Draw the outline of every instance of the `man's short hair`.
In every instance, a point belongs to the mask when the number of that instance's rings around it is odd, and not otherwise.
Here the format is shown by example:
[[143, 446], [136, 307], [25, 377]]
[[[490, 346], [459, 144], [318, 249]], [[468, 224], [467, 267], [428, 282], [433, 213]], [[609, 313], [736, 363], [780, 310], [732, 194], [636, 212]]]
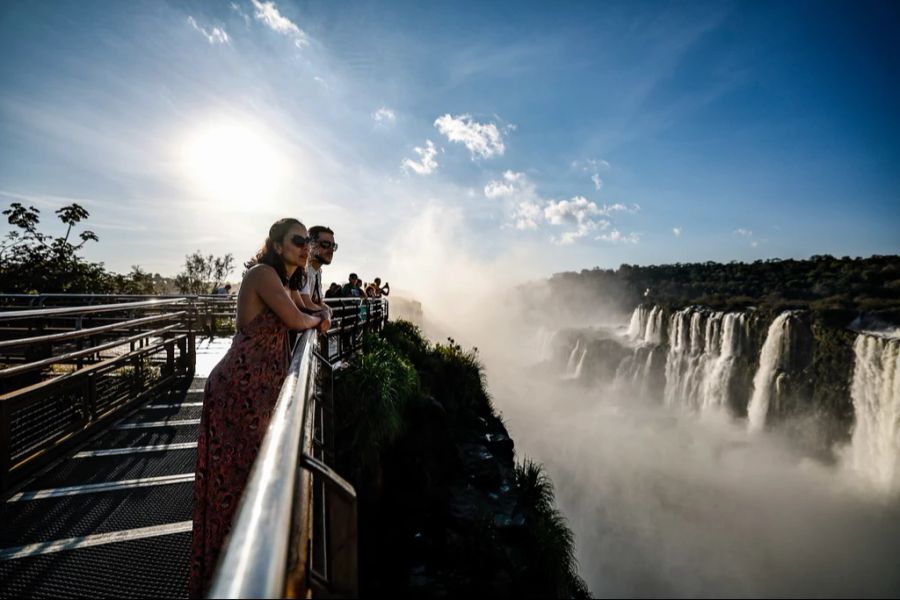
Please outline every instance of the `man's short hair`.
[[322, 233], [326, 233], [334, 235], [334, 231], [326, 226], [317, 225], [310, 228], [309, 231], [309, 235], [312, 240], [317, 240]]
[[358, 279], [358, 278], [357, 274], [353, 273], [352, 272], [349, 276], [349, 279]]
[[381, 283], [381, 279], [380, 277], [376, 277], [374, 280], [375, 283], [379, 284]]

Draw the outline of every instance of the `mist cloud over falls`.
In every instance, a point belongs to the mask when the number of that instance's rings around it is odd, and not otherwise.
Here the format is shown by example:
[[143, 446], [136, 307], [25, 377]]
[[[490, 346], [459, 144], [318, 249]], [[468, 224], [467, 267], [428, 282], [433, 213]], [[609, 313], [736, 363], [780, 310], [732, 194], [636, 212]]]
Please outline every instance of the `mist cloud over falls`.
[[[467, 235], [462, 218], [434, 207], [422, 212], [395, 243], [392, 269], [424, 307], [426, 332], [437, 342], [450, 334], [466, 346], [477, 346], [486, 369], [488, 388], [515, 441], [518, 460], [528, 457], [544, 464], [556, 488], [557, 502], [575, 534], [580, 571], [594, 595], [696, 597], [895, 596], [900, 592], [900, 499], [860, 486], [840, 462], [826, 463], [803, 448], [779, 428], [750, 433], [745, 419], [728, 416], [726, 403], [711, 410], [690, 410], [691, 402], [664, 402], [663, 381], [642, 381], [642, 374], [665, 370], [666, 356], [660, 348], [636, 355], [632, 378], [616, 372], [616, 359], [606, 374], [596, 349], [626, 344], [601, 339], [600, 330], [619, 327], [609, 335], [626, 338], [634, 300], [622, 290], [584, 295], [560, 280], [551, 289], [513, 284], [535, 279], [530, 273], [542, 259], [539, 249], [519, 247], [488, 257]], [[552, 362], [541, 352], [553, 346], [551, 333], [571, 326], [595, 340], [575, 350], [575, 340]], [[735, 397], [745, 406], [752, 392], [752, 371]], [[658, 344], [656, 328], [634, 343]], [[730, 331], [722, 318], [723, 336]]]
[[605, 385], [585, 389], [544, 371], [528, 375], [515, 367], [489, 370], [491, 390], [517, 444], [517, 453], [544, 462], [556, 486], [558, 503], [575, 531], [581, 574], [597, 596], [801, 596], [894, 596], [900, 588], [896, 559], [900, 550], [900, 506], [847, 485], [837, 469], [796, 454], [788, 442], [774, 434], [754, 435], [725, 418], [705, 418], [627, 397]]

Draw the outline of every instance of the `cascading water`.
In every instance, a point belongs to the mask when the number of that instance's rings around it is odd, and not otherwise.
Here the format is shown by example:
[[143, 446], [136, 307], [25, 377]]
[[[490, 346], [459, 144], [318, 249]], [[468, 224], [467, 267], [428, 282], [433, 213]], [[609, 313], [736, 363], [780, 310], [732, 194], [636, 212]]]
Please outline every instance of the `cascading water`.
[[644, 306], [638, 306], [633, 312], [626, 336], [630, 343], [634, 345], [633, 351], [620, 362], [616, 370], [614, 378], [614, 386], [620, 389], [629, 388], [633, 390], [639, 390], [642, 395], [647, 395], [652, 375], [651, 371], [655, 354], [664, 337], [664, 310], [659, 307], [648, 308]]
[[900, 339], [889, 339], [867, 334], [860, 334], [854, 343], [855, 363], [851, 392], [855, 415], [855, 421], [849, 453], [851, 467], [868, 480], [877, 488], [888, 493], [900, 493]]
[[633, 311], [627, 333], [629, 338], [636, 339], [642, 335], [645, 325], [645, 309], [643, 306], [639, 306]]
[[577, 356], [581, 347], [581, 340], [582, 339], [578, 338], [575, 345], [570, 353], [567, 363], [566, 372], [567, 375], [573, 373], [576, 367], [578, 360]]
[[564, 377], [566, 379], [579, 379], [587, 352], [588, 346], [587, 342], [582, 343], [581, 338], [578, 338], [570, 354], [567, 364], [566, 371]]
[[649, 308], [642, 306], [638, 306], [633, 312], [626, 335], [630, 339], [634, 341], [650, 344], [660, 344], [662, 341], [664, 312], [662, 308], [656, 306]]
[[571, 375], [571, 379], [579, 379], [581, 375], [582, 369], [587, 352], [587, 343], [582, 350], [576, 366], [574, 371]]
[[648, 316], [646, 326], [644, 330], [643, 341], [647, 344], [657, 345], [662, 342], [663, 310], [658, 307], [653, 307]]
[[746, 313], [723, 313], [697, 307], [692, 307], [676, 312], [671, 319], [669, 341], [670, 345], [666, 363], [666, 385], [664, 395], [666, 404], [670, 406], [677, 405], [696, 410], [705, 410], [727, 406], [729, 402], [729, 389], [736, 358], [741, 355], [742, 344], [747, 318]]
[[726, 313], [722, 322], [720, 331], [721, 337], [718, 355], [711, 359], [708, 364], [703, 386], [702, 396], [704, 400], [702, 408], [708, 408], [714, 406], [728, 406], [730, 398], [730, 386], [734, 368], [737, 360], [741, 353], [742, 336], [745, 331], [747, 317], [746, 313]]
[[750, 431], [759, 431], [764, 428], [772, 394], [778, 383], [784, 355], [785, 340], [789, 340], [791, 311], [787, 311], [779, 315], [773, 322], [769, 328], [760, 356], [759, 366], [753, 379], [753, 393], [748, 408], [748, 427]]
[[538, 357], [540, 361], [550, 361], [553, 357], [553, 343], [559, 331], [552, 331], [542, 326], [538, 329], [537, 336], [537, 343], [539, 350], [539, 355]]

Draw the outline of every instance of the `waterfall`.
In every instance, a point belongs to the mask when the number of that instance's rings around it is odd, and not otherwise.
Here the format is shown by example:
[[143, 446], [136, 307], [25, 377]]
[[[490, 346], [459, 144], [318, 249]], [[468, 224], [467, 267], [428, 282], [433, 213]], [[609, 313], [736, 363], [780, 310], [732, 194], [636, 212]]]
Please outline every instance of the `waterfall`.
[[657, 347], [662, 343], [664, 336], [664, 310], [656, 306], [650, 308], [639, 306], [633, 311], [626, 337], [632, 342], [637, 344], [631, 353], [621, 360], [615, 372], [613, 383], [616, 388], [622, 389], [639, 390], [642, 395], [647, 395], [652, 377], [652, 370], [653, 360]]
[[673, 314], [670, 322], [669, 350], [666, 360], [665, 374], [666, 380], [664, 396], [666, 404], [670, 406], [677, 405], [694, 410], [705, 410], [727, 406], [729, 401], [729, 390], [736, 358], [741, 355], [743, 337], [747, 316], [743, 313], [724, 313], [698, 307], [689, 307]]
[[538, 330], [537, 335], [537, 339], [539, 351], [538, 360], [543, 361], [549, 361], [553, 359], [553, 343], [559, 331], [553, 331], [542, 326]]
[[850, 447], [850, 458], [852, 468], [874, 484], [878, 488], [889, 493], [900, 493], [900, 339], [888, 339], [866, 334], [859, 334], [854, 344], [855, 364], [851, 390], [855, 416], [855, 420]]
[[570, 354], [567, 364], [565, 376], [566, 379], [578, 379], [580, 376], [585, 358], [587, 353], [587, 345], [586, 341], [582, 346], [582, 340], [578, 338]]
[[635, 341], [643, 342], [649, 344], [660, 344], [662, 341], [662, 333], [664, 312], [662, 308], [655, 306], [649, 309], [643, 305], [637, 307], [633, 312], [627, 331], [627, 337]]
[[728, 406], [730, 398], [730, 385], [735, 363], [741, 352], [742, 335], [745, 330], [747, 315], [743, 313], [727, 313], [721, 323], [721, 339], [720, 350], [717, 356], [712, 356], [708, 365], [702, 392], [703, 404], [702, 408], [706, 409], [715, 406]]
[[764, 427], [772, 393], [779, 381], [781, 364], [783, 360], [785, 342], [789, 335], [791, 311], [787, 311], [779, 315], [770, 326], [760, 356], [759, 366], [753, 379], [753, 391], [751, 400], [748, 406], [748, 426], [750, 431], [759, 431]]
[[587, 352], [587, 343], [582, 350], [576, 366], [574, 371], [571, 376], [572, 379], [579, 379], [581, 374], [582, 368]]
[[643, 306], [639, 306], [633, 311], [627, 334], [629, 338], [635, 339], [642, 334], [644, 328], [643, 321], [645, 317], [644, 308]]
[[578, 338], [575, 345], [572, 350], [568, 359], [566, 370], [566, 373], [569, 374], [573, 372], [575, 368], [577, 359], [576, 358], [581, 347], [581, 340], [582, 339]]
[[644, 343], [657, 345], [662, 342], [663, 310], [659, 307], [654, 306], [647, 318], [646, 326], [644, 332], [643, 339]]

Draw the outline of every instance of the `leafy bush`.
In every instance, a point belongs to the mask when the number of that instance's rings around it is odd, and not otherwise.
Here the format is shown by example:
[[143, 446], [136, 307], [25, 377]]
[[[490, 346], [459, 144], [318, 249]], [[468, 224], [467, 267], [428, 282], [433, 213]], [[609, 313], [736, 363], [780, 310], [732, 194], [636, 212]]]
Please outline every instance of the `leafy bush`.
[[377, 464], [382, 450], [396, 439], [402, 431], [404, 410], [408, 402], [418, 392], [419, 380], [416, 371], [411, 364], [385, 341], [374, 337], [367, 339], [367, 350], [356, 358], [350, 367], [342, 373], [335, 391], [335, 400], [342, 426], [339, 432], [345, 452], [355, 457], [361, 467], [369, 467]]
[[422, 367], [431, 348], [429, 343], [425, 338], [420, 328], [411, 322], [403, 320], [398, 320], [387, 323], [382, 330], [382, 339], [411, 361], [414, 366]]
[[450, 415], [458, 415], [467, 410], [483, 417], [493, 412], [491, 403], [486, 391], [483, 370], [478, 357], [477, 348], [465, 352], [452, 338], [448, 338], [447, 344], [436, 344], [429, 357], [426, 375], [426, 383], [433, 394], [445, 407]]
[[553, 486], [540, 465], [527, 459], [521, 464], [516, 465], [515, 471], [520, 507], [525, 515], [529, 539], [527, 550], [527, 569], [520, 584], [523, 593], [530, 596], [563, 598], [576, 597], [590, 597], [587, 587], [577, 574], [574, 537], [563, 516], [555, 507]]

